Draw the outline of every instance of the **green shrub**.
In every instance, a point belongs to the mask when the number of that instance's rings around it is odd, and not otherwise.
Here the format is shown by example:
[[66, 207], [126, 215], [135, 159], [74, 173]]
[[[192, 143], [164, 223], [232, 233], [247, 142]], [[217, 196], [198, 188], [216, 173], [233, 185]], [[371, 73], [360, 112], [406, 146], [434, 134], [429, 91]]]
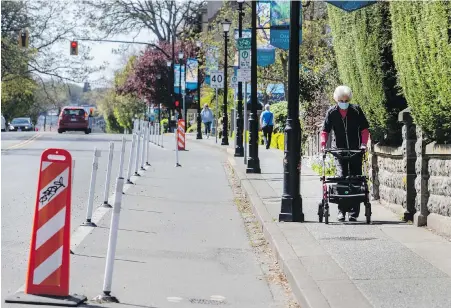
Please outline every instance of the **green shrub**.
[[283, 133], [287, 116], [287, 108], [288, 104], [286, 101], [282, 101], [271, 105], [271, 112], [273, 112], [274, 116], [274, 132], [281, 133]]
[[451, 12], [451, 1], [409, 1], [407, 2], [391, 2], [390, 6], [393, 37], [393, 52], [398, 74], [399, 83], [411, 109], [415, 121], [426, 133], [429, 137], [435, 139], [439, 142], [451, 142], [451, 50], [450, 46]]
[[353, 92], [353, 102], [361, 106], [369, 121], [372, 140], [380, 141], [386, 136], [388, 142], [398, 144], [401, 140], [401, 126], [397, 121], [397, 114], [408, 105], [396, 87], [396, 72], [391, 49], [391, 24], [389, 11], [390, 5], [384, 1], [373, 5], [351, 13], [346, 12], [331, 5], [328, 5], [329, 20], [333, 36], [333, 42], [340, 78], [343, 83], [349, 85]]

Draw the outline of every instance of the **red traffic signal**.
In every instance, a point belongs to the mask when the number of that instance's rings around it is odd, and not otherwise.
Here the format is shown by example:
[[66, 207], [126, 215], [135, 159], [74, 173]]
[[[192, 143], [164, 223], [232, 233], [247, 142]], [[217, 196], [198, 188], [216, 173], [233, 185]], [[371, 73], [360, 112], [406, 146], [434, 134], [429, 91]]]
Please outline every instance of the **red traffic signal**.
[[179, 107], [179, 101], [175, 101], [175, 106], [178, 107]]
[[76, 41], [71, 41], [70, 44], [70, 55], [78, 55], [78, 42]]

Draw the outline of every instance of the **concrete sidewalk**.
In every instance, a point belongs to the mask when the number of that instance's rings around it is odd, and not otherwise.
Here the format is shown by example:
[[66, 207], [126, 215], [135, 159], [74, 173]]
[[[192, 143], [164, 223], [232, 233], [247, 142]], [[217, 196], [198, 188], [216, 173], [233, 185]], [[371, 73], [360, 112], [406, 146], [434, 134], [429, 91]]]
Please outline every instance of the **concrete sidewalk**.
[[[229, 150], [229, 161], [240, 178], [241, 183], [253, 207], [254, 212], [263, 225], [265, 236], [273, 248], [302, 308], [337, 307], [354, 307], [358, 308], [371, 307], [415, 307], [440, 308], [451, 307], [451, 242], [423, 228], [418, 228], [400, 221], [398, 217], [386, 208], [373, 204], [372, 225], [365, 224], [362, 214], [358, 223], [337, 223], [335, 219], [337, 214], [336, 204], [331, 206], [331, 224], [318, 223], [317, 212], [317, 205], [321, 198], [321, 188], [319, 177], [303, 164], [301, 183], [301, 192], [306, 223], [278, 223], [278, 216], [280, 209], [283, 179], [282, 151], [272, 149], [266, 150], [260, 147], [259, 152], [262, 174], [245, 174], [245, 166], [242, 158], [233, 157], [233, 150]], [[211, 145], [211, 141], [203, 142]]]

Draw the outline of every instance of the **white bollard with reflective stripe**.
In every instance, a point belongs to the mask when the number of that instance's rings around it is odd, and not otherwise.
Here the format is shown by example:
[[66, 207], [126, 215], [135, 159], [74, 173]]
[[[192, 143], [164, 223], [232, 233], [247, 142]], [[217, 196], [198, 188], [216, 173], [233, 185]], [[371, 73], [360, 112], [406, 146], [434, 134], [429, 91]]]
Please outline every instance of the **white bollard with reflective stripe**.
[[109, 190], [111, 175], [112, 164], [114, 152], [114, 142], [110, 142], [109, 147], [109, 152], [107, 169], [105, 185], [104, 190], [104, 200], [103, 205], [106, 207], [110, 207], [111, 209], [111, 205], [108, 204], [108, 200]]
[[96, 179], [98, 167], [98, 160], [101, 155], [101, 151], [96, 148], [94, 150], [94, 156], [92, 166], [89, 195], [88, 198], [88, 202], [86, 220], [82, 225], [87, 226], [96, 227], [96, 225], [91, 221], [92, 217], [93, 205], [95, 189]]
[[118, 177], [123, 177], [123, 170], [125, 157], [126, 139], [124, 135], [122, 138], [121, 150], [120, 161], [119, 165], [120, 164]]
[[178, 129], [176, 129], [175, 134], [175, 154], [176, 162], [175, 167], [180, 167], [181, 165], [179, 163], [179, 158], [178, 141]]
[[143, 139], [142, 154], [140, 170], [145, 170], [144, 166], [146, 162], [146, 158], [147, 142], [147, 131], [148, 127], [147, 122], [144, 122], [143, 129], [142, 128], [143, 132]]
[[149, 121], [147, 128], [149, 128], [148, 129], [146, 133], [146, 138], [147, 140], [146, 145], [147, 149], [146, 154], [146, 165], [149, 166], [150, 166], [150, 134], [151, 126]]
[[116, 190], [112, 216], [111, 221], [109, 236], [107, 253], [106, 260], [104, 281], [103, 286], [103, 295], [99, 296], [108, 298], [102, 298], [106, 301], [115, 302], [119, 302], [116, 298], [111, 296], [112, 282], [113, 273], [114, 267], [114, 262], [116, 250], [120, 216], [122, 197], [122, 193], [124, 182], [123, 178], [118, 177], [116, 181]]
[[135, 163], [135, 170], [134, 174], [135, 176], [139, 176], [138, 170], [139, 170], [140, 153], [141, 135], [141, 129], [138, 129], [137, 134], [137, 145], [135, 153], [135, 158], [136, 156]]
[[129, 184], [133, 184], [131, 181], [132, 170], [133, 166], [134, 155], [135, 151], [134, 152], [136, 141], [137, 135], [138, 134], [134, 133], [132, 135], [132, 142], [130, 152], [129, 162], [128, 166], [127, 175], [127, 183]]

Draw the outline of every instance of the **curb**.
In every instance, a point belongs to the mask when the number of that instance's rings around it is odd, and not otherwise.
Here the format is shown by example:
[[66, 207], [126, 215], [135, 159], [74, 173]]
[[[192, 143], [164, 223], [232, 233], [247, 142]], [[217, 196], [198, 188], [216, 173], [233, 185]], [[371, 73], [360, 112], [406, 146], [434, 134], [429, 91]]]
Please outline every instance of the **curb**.
[[228, 152], [228, 163], [233, 169], [238, 178], [246, 197], [249, 201], [253, 212], [261, 225], [263, 233], [275, 255], [283, 272], [287, 278], [293, 293], [299, 304], [304, 308], [322, 308], [330, 307], [329, 303], [321, 292], [315, 281], [309, 275], [285, 237], [277, 224], [273, 220], [270, 214], [259, 197], [256, 191], [246, 176], [237, 166], [232, 153]]

